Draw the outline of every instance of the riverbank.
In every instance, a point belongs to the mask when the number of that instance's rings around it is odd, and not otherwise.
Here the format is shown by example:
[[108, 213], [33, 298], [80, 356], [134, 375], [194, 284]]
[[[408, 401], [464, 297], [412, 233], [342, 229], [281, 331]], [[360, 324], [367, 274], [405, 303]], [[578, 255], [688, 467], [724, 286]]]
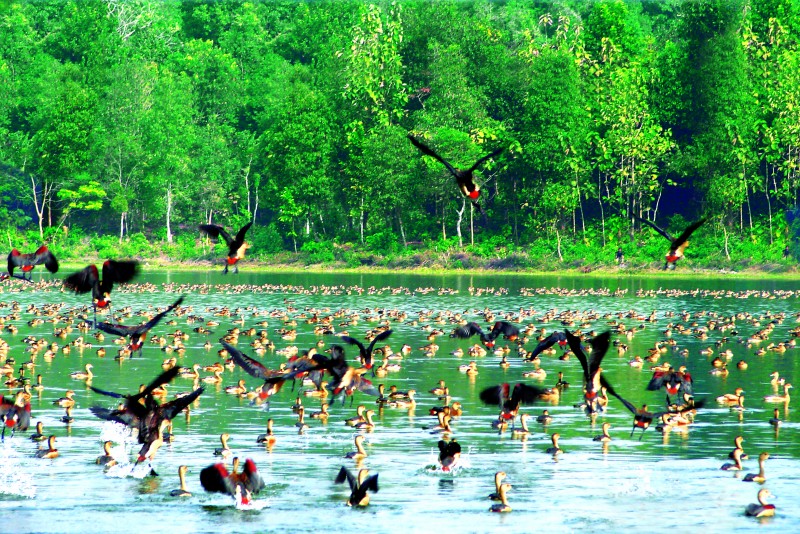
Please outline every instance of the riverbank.
[[[354, 267], [342, 262], [318, 263], [306, 263], [299, 257], [292, 261], [269, 262], [257, 259], [245, 259], [239, 265], [242, 272], [275, 273], [295, 272], [344, 273], [367, 273], [382, 274], [402, 272], [413, 274], [501, 274], [509, 276], [542, 276], [607, 277], [658, 278], [671, 279], [693, 276], [710, 277], [723, 276], [731, 278], [753, 279], [762, 277], [791, 279], [800, 276], [800, 271], [797, 264], [774, 263], [749, 265], [743, 268], [713, 268], [700, 266], [687, 262], [678, 265], [675, 270], [663, 270], [660, 263], [644, 264], [599, 264], [588, 266], [553, 265], [552, 269], [537, 267], [527, 267], [519, 268], [506, 266], [448, 267], [440, 264], [411, 266], [383, 265], [379, 263]], [[171, 270], [199, 272], [223, 268], [220, 260], [177, 261], [166, 258], [138, 258], [147, 269], [160, 271]], [[91, 262], [100, 263], [103, 259], [95, 258], [83, 263], [71, 261], [60, 262], [62, 271], [77, 270]]]

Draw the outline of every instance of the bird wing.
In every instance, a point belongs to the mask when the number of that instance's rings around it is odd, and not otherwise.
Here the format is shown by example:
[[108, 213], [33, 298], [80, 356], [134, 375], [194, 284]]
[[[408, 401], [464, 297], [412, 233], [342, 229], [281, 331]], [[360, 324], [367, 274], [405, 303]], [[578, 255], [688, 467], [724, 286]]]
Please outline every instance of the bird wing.
[[180, 373], [180, 369], [176, 366], [163, 372], [159, 375], [141, 392], [136, 395], [131, 397], [133, 399], [137, 399], [152, 394], [153, 391], [163, 385], [171, 382]]
[[199, 229], [210, 237], [216, 239], [221, 236], [225, 242], [229, 247], [233, 244], [233, 238], [228, 234], [226, 230], [220, 226], [216, 225], [208, 224], [203, 224], [199, 226]]
[[205, 388], [201, 386], [189, 394], [180, 398], [171, 401], [166, 403], [162, 404], [160, 408], [165, 419], [167, 420], [171, 420], [193, 402], [204, 392]]
[[236, 248], [238, 249], [244, 241], [245, 235], [246, 233], [252, 225], [252, 221], [244, 225], [237, 233], [233, 242], [237, 245]]
[[93, 286], [99, 279], [99, 274], [96, 266], [92, 264], [81, 270], [68, 276], [64, 280], [64, 286], [68, 289], [80, 294], [86, 293], [92, 290]]
[[528, 358], [528, 359], [532, 359], [558, 342], [566, 339], [565, 334], [560, 331], [555, 331], [552, 333], [543, 340], [539, 342]]
[[357, 480], [354, 476], [346, 467], [342, 466], [335, 479], [333, 483], [339, 484], [343, 483], [347, 481], [352, 492], [357, 486]]
[[245, 461], [243, 470], [241, 474], [244, 479], [245, 488], [254, 494], [259, 492], [265, 487], [265, 483], [263, 479], [260, 475], [253, 460], [248, 458]]
[[360, 486], [360, 489], [363, 489], [365, 493], [367, 490], [372, 491], [377, 493], [379, 491], [378, 482], [378, 474], [374, 474], [366, 478]]
[[93, 386], [90, 386], [90, 389], [99, 394], [112, 397], [115, 398], [127, 398], [127, 396], [123, 394], [102, 390]]
[[222, 463], [216, 463], [204, 468], [200, 473], [200, 481], [203, 488], [209, 492], [218, 492], [233, 495], [235, 490], [229, 478], [230, 474]]
[[461, 339], [466, 339], [471, 337], [477, 334], [482, 335], [484, 334], [481, 328], [476, 322], [471, 322], [467, 324], [457, 328], [451, 333], [450, 337], [455, 337]]
[[231, 356], [233, 360], [249, 374], [254, 377], [264, 379], [266, 379], [270, 377], [268, 370], [264, 365], [252, 358], [245, 355], [237, 349], [223, 340], [220, 340], [221, 343]]
[[672, 374], [671, 372], [655, 371], [653, 375], [646, 388], [647, 390], [654, 391], [660, 390], [669, 379]]
[[108, 260], [103, 263], [103, 284], [106, 285], [116, 283], [125, 283], [130, 281], [138, 274], [139, 266], [139, 262], [134, 260], [126, 260], [122, 261]]
[[666, 231], [658, 226], [653, 222], [647, 219], [639, 217], [634, 215], [635, 218], [644, 223], [650, 226], [657, 231], [657, 232], [668, 240], [672, 242], [674, 241], [673, 237]]
[[367, 350], [365, 346], [358, 340], [352, 337], [348, 336], [342, 336], [341, 339], [345, 343], [358, 346], [362, 359], [367, 357]]
[[363, 393], [374, 396], [379, 396], [379, 392], [377, 388], [373, 385], [371, 381], [358, 375], [354, 376], [354, 377], [352, 382], [355, 388]]
[[514, 386], [510, 400], [512, 404], [522, 403], [523, 404], [530, 404], [538, 400], [539, 396], [547, 392], [548, 389], [521, 383], [519, 383]]
[[129, 336], [138, 332], [145, 325], [130, 325], [114, 324], [102, 322], [99, 322], [94, 325], [96, 329], [113, 335], [124, 336]]
[[694, 231], [704, 224], [708, 219], [704, 218], [688, 226], [673, 242], [671, 247], [674, 251], [682, 246], [688, 239]]
[[370, 344], [367, 348], [367, 352], [370, 356], [376, 343], [384, 340], [391, 336], [393, 332], [392, 330], [386, 330], [381, 332], [374, 337]]
[[503, 400], [503, 385], [498, 385], [496, 386], [492, 386], [484, 389], [479, 393], [479, 397], [485, 404], [490, 405], [500, 405]]
[[495, 157], [501, 153], [502, 153], [504, 149], [500, 148], [484, 156], [476, 161], [466, 172], [471, 173], [475, 171], [481, 164], [490, 159]]
[[59, 266], [56, 256], [47, 248], [49, 247], [42, 245], [34, 254], [34, 264], [37, 265], [44, 264], [47, 270], [52, 273], [57, 273]]
[[638, 413], [636, 407], [618, 394], [616, 392], [609, 382], [601, 374], [600, 380], [602, 386], [606, 388], [607, 392], [622, 402], [625, 407], [635, 415]]
[[412, 144], [425, 154], [430, 156], [434, 158], [444, 165], [448, 170], [452, 174], [457, 177], [458, 176], [458, 172], [450, 163], [440, 156], [433, 150], [414, 137], [413, 135], [409, 134], [408, 137]]
[[112, 410], [97, 406], [91, 406], [89, 409], [94, 415], [101, 419], [120, 423], [126, 426], [130, 426], [131, 427], [136, 425], [137, 417], [125, 410]]
[[580, 338], [565, 330], [567, 341], [572, 351], [578, 359], [582, 366], [584, 377], [584, 384], [588, 384], [591, 380], [589, 372], [588, 360], [581, 346]]
[[502, 334], [507, 338], [513, 338], [519, 336], [519, 329], [514, 325], [508, 322], [504, 321], [497, 321], [488, 336], [490, 340], [494, 340]]
[[590, 340], [593, 350], [588, 365], [589, 376], [593, 379], [599, 370], [601, 363], [610, 345], [610, 332], [608, 331], [602, 333]]

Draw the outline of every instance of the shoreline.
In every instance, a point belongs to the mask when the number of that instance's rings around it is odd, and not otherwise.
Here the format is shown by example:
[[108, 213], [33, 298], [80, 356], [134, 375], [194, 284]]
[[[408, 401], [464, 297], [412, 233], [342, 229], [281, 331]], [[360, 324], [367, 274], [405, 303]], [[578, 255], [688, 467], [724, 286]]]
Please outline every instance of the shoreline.
[[[309, 265], [280, 263], [275, 264], [245, 260], [240, 267], [242, 274], [253, 273], [296, 273], [300, 272], [342, 274], [365, 274], [446, 275], [486, 275], [526, 277], [562, 276], [580, 278], [597, 278], [608, 277], [673, 279], [699, 276], [704, 278], [723, 277], [730, 279], [752, 279], [764, 277], [777, 280], [800, 278], [800, 270], [797, 265], [771, 264], [752, 265], [743, 270], [721, 269], [687, 266], [680, 266], [672, 271], [641, 266], [599, 265], [593, 268], [567, 268], [548, 270], [532, 269], [488, 268], [402, 267], [370, 266], [350, 267], [342, 264], [313, 264]], [[144, 269], [160, 271], [177, 271], [192, 272], [205, 271], [222, 267], [220, 263], [203, 260], [188, 262], [179, 262], [148, 259], [139, 259]], [[85, 267], [86, 263], [75, 263], [68, 261], [61, 263], [61, 270], [78, 270]]]

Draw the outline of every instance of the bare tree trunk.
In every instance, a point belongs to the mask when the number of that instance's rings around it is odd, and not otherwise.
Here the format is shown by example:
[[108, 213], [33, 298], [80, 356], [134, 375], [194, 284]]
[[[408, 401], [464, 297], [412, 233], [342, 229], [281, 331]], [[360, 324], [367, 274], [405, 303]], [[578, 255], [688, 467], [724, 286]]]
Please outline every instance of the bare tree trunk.
[[360, 238], [362, 246], [365, 242], [364, 232], [365, 230], [364, 225], [365, 227], [364, 220], [364, 199], [362, 195], [361, 199], [360, 214]]
[[167, 195], [166, 218], [166, 233], [167, 241], [170, 245], [173, 241], [173, 238], [171, 230], [171, 222], [172, 200], [172, 186], [169, 182], [167, 189]]
[[[470, 238], [471, 246], [474, 246], [474, 207], [472, 203], [470, 203]], [[516, 217], [515, 215], [515, 219], [516, 221]]]
[[561, 237], [556, 223], [555, 232], [556, 230], [557, 240], [557, 252], [559, 259], [559, 260], [563, 262], [563, 258], [561, 250]]
[[124, 232], [125, 219], [126, 215], [127, 212], [123, 212], [121, 213], [120, 222], [120, 226], [119, 243], [122, 243]]
[[460, 210], [456, 210], [458, 217], [456, 223], [456, 230], [458, 238], [459, 244], [459, 248], [463, 248], [463, 242], [461, 229], [461, 225], [466, 204], [466, 199], [465, 196], [462, 200], [462, 206]]
[[729, 248], [728, 247], [729, 238], [726, 227], [723, 220], [722, 225], [722, 227], [724, 235], [724, 248], [725, 254], [727, 259], [730, 260]]
[[771, 207], [771, 201], [769, 191], [769, 167], [768, 165], [765, 175], [765, 195], [767, 203], [768, 209], [768, 218], [769, 228], [770, 244], [773, 244], [772, 212]]
[[32, 191], [34, 203], [34, 207], [37, 215], [40, 237], [41, 240], [44, 241], [43, 230], [44, 206], [39, 203], [37, 192], [36, 184], [34, 180], [33, 176], [31, 176]]
[[602, 190], [601, 177], [602, 173], [598, 172], [598, 202], [600, 210], [601, 216], [601, 229], [603, 244], [604, 247], [606, 244], [605, 219], [602, 199]]
[[402, 217], [398, 216], [399, 228], [401, 233], [401, 237], [403, 241], [404, 247], [408, 246], [405, 233], [403, 224]]

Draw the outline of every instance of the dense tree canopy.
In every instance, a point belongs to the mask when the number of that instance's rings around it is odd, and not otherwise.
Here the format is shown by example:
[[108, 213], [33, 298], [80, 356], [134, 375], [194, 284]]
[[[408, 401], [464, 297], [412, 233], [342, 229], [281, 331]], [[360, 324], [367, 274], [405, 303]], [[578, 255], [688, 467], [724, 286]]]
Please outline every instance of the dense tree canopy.
[[[797, 204], [800, 185], [800, 10], [794, 0], [622, 0], [341, 2], [172, 0], [42, 0], [4, 3], [0, 15], [0, 230], [13, 243], [47, 241], [57, 246], [94, 236], [123, 243], [161, 243], [183, 260], [201, 243], [196, 226], [207, 221], [235, 228], [253, 218], [254, 254], [304, 250], [329, 254], [336, 246], [393, 254], [420, 245], [481, 252], [538, 247], [563, 260], [570, 250], [637, 249], [654, 237], [637, 216], [675, 225], [706, 215], [716, 244], [706, 252], [730, 258], [741, 242], [757, 245], [766, 258], [778, 258], [793, 234], [785, 214]], [[472, 210], [443, 165], [421, 154], [405, 137], [411, 132], [460, 167], [501, 146], [505, 151], [477, 170], [486, 217]]]

